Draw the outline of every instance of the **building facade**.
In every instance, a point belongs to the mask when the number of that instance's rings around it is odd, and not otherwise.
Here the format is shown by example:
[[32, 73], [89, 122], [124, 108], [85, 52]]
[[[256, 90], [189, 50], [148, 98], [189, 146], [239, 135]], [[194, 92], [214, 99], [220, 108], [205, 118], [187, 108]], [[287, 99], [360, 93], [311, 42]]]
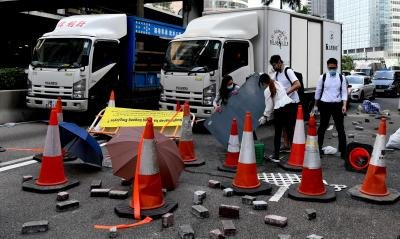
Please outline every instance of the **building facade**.
[[333, 20], [334, 18], [334, 0], [307, 0], [307, 4], [310, 10], [310, 14], [314, 16], [316, 16]]
[[214, 11], [219, 10], [230, 9], [247, 8], [248, 6], [248, 0], [204, 0], [204, 11]]
[[352, 56], [356, 60], [375, 60], [384, 61], [386, 66], [399, 65], [400, 51], [400, 1], [390, 0], [354, 0], [350, 1], [344, 0], [335, 0], [335, 8], [334, 12], [335, 20], [343, 23], [343, 37], [342, 35], [343, 54]]

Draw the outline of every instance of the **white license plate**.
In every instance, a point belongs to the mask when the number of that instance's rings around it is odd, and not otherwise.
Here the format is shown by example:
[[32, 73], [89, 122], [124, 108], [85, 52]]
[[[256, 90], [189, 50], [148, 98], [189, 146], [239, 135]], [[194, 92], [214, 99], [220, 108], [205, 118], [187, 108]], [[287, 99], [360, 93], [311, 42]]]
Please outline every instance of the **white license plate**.
[[384, 91], [384, 89], [376, 89], [376, 92], [383, 93]]

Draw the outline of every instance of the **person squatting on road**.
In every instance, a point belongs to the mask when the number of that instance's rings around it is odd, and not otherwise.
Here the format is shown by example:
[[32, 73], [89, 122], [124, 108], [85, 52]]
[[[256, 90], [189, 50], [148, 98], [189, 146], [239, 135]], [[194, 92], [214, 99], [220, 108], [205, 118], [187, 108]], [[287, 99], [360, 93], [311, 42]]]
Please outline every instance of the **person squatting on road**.
[[286, 93], [292, 100], [292, 103], [288, 107], [289, 110], [287, 116], [285, 116], [289, 118], [289, 123], [291, 130], [290, 132], [286, 132], [288, 142], [291, 144], [293, 139], [294, 127], [295, 127], [297, 112], [298, 104], [300, 100], [298, 93], [298, 89], [301, 88], [301, 84], [294, 72], [291, 68], [285, 66], [282, 59], [281, 59], [280, 55], [273, 55], [270, 59], [270, 63], [276, 73], [275, 76], [275, 80], [279, 82], [283, 86]]
[[271, 79], [269, 75], [264, 73], [259, 78], [259, 85], [265, 87], [264, 93], [265, 105], [266, 106], [263, 115], [259, 120], [260, 125], [264, 124], [268, 121], [270, 121], [274, 118], [275, 131], [274, 140], [274, 154], [270, 157], [271, 161], [275, 162], [279, 162], [279, 154], [281, 142], [282, 130], [284, 127], [288, 134], [293, 135], [293, 129], [295, 128], [291, 127], [290, 121], [288, 115], [291, 109], [290, 108], [293, 101], [287, 94], [282, 84], [279, 82]]
[[334, 57], [327, 60], [327, 65], [329, 72], [321, 75], [317, 83], [315, 95], [315, 105], [312, 113], [320, 112], [320, 125], [318, 129], [318, 142], [321, 155], [323, 154], [322, 148], [324, 140], [325, 133], [329, 125], [330, 118], [332, 115], [338, 134], [338, 151], [341, 152], [341, 158], [345, 158], [346, 150], [346, 136], [344, 126], [344, 115], [347, 110], [347, 102], [348, 96], [346, 80], [337, 72], [338, 66], [337, 67], [338, 62]]
[[233, 95], [234, 95], [238, 94], [240, 87], [235, 83], [230, 75], [225, 75], [222, 80], [220, 88], [213, 102], [214, 110], [216, 112], [221, 112], [222, 110], [222, 105], [226, 105], [228, 103], [228, 99]]

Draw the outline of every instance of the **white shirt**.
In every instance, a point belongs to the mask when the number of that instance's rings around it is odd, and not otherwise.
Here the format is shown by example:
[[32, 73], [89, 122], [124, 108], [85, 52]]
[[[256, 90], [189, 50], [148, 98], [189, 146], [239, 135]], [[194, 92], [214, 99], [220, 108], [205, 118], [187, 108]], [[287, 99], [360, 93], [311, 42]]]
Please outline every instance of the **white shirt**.
[[340, 77], [338, 73], [337, 73], [333, 76], [332, 76], [328, 73], [326, 73], [326, 78], [324, 84], [324, 88], [323, 93], [321, 99], [320, 99], [322, 87], [323, 79], [322, 81], [323, 75], [321, 75], [317, 83], [315, 95], [315, 100], [320, 100], [324, 102], [330, 103], [335, 102], [347, 101], [348, 97], [346, 78], [343, 75], [343, 81], [341, 87], [340, 84]]
[[281, 83], [277, 81], [273, 81], [277, 90], [277, 91], [274, 97], [271, 97], [271, 93], [269, 87], [267, 87], [264, 91], [265, 105], [264, 116], [267, 116], [269, 119], [274, 109], [278, 109], [288, 104], [293, 103], [293, 100], [287, 95], [285, 90]]
[[[276, 76], [276, 80], [282, 84], [286, 92], [287, 92], [290, 87], [291, 89], [292, 84], [296, 81], [298, 81], [298, 80], [293, 70], [291, 69], [287, 69], [287, 74], [290, 79], [287, 79], [285, 72], [286, 66], [282, 72], [278, 72], [275, 76]], [[295, 103], [299, 103], [300, 101], [297, 90], [288, 95], [293, 101]]]

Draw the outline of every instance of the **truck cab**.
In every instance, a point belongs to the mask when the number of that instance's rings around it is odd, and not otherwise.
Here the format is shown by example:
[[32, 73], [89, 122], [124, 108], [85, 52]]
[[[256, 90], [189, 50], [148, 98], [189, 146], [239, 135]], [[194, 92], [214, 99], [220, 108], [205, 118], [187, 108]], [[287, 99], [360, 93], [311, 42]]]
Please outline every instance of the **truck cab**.
[[[162, 90], [159, 104], [161, 109], [166, 110], [174, 110], [177, 101], [189, 101], [191, 108], [191, 112], [195, 114], [197, 118], [208, 118], [213, 111], [213, 101], [220, 86], [222, 77], [227, 74], [231, 75], [236, 84], [241, 85], [246, 81], [246, 78], [254, 72], [253, 45], [250, 39], [257, 35], [257, 26], [249, 27], [243, 22], [237, 21], [243, 18], [220, 16], [208, 16], [205, 23], [203, 18], [193, 20], [188, 26], [184, 34], [177, 36], [169, 45], [161, 72], [161, 82]], [[248, 20], [257, 20], [254, 15], [245, 13], [242, 17], [253, 18]], [[233, 30], [239, 27], [241, 31]]]
[[[43, 35], [37, 42], [33, 52], [33, 57], [28, 72], [28, 87], [27, 106], [33, 108], [50, 108], [59, 95], [63, 101], [63, 109], [70, 111], [86, 111], [88, 108], [88, 100], [90, 95], [93, 99], [99, 97], [102, 101], [106, 100], [100, 88], [109, 87], [118, 79], [118, 70], [116, 66], [118, 62], [119, 44], [119, 39], [127, 34], [126, 21], [126, 16], [122, 14], [117, 15], [87, 16], [74, 16], [66, 18], [58, 23], [54, 31]], [[102, 84], [96, 84], [101, 80]]]

